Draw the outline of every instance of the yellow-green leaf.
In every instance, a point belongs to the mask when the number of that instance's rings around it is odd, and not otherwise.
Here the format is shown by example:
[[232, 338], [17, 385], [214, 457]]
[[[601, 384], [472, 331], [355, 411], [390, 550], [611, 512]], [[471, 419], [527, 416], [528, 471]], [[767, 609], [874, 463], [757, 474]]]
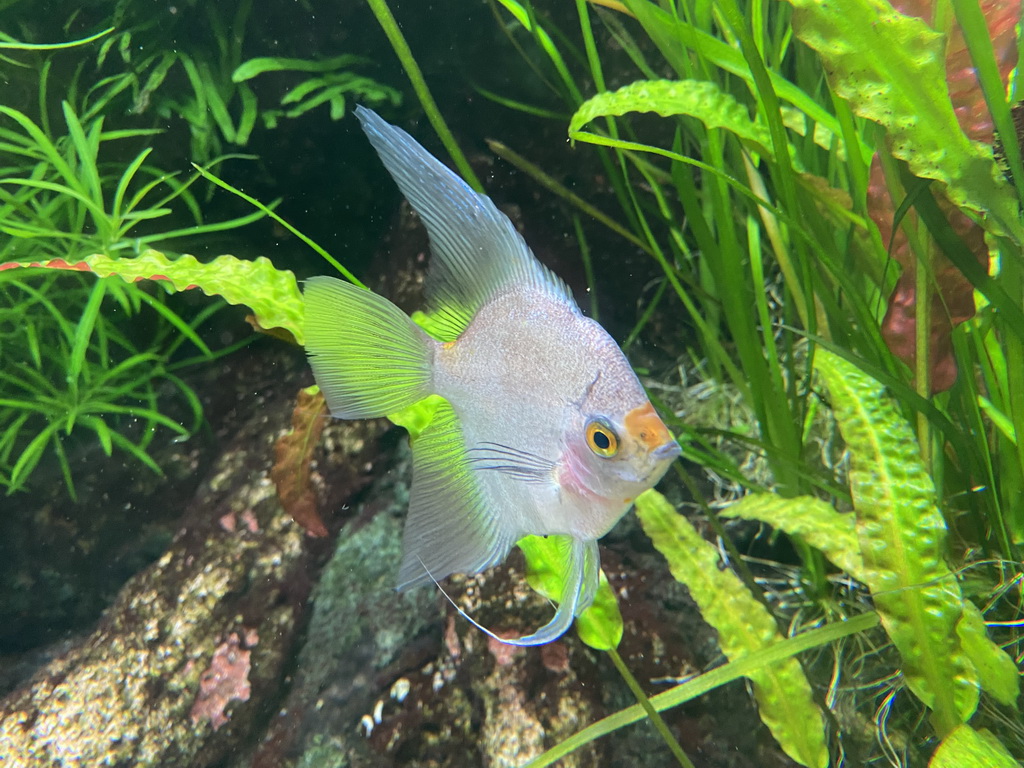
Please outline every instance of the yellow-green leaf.
[[956, 628], [964, 651], [976, 668], [981, 682], [982, 689], [1003, 705], [1015, 708], [1020, 689], [1020, 674], [1014, 659], [988, 636], [985, 620], [980, 610], [969, 600], [964, 600], [962, 617]]
[[744, 497], [720, 512], [722, 516], [761, 521], [788, 534], [800, 536], [809, 544], [820, 550], [829, 560], [858, 581], [864, 581], [864, 564], [861, 555], [853, 515], [841, 513], [824, 501], [810, 496], [787, 498], [768, 493], [755, 493]]
[[[567, 536], [527, 536], [516, 544], [525, 554], [527, 565], [527, 580], [533, 589], [549, 599], [559, 601], [564, 595], [565, 562], [568, 555]], [[576, 618], [576, 627], [582, 642], [598, 650], [609, 650], [618, 646], [623, 636], [623, 622], [616, 598], [605, 575], [602, 570], [599, 585], [593, 604]]]
[[849, 103], [855, 114], [884, 126], [892, 155], [906, 162], [916, 176], [943, 182], [949, 199], [959, 205], [993, 214], [1000, 223], [1019, 238], [1021, 229], [1017, 221], [1017, 204], [995, 164], [991, 148], [969, 140], [960, 128], [949, 97], [945, 66], [946, 36], [933, 31], [922, 19], [901, 15], [883, 0], [789, 0], [794, 7], [793, 26], [798, 37], [818, 54], [824, 62], [832, 88]]
[[[721, 568], [717, 549], [706, 542], [686, 519], [658, 492], [650, 490], [636, 498], [636, 511], [646, 533], [668, 562], [673, 576], [687, 586], [703, 617], [718, 633], [721, 650], [731, 662], [783, 640], [773, 618], [730, 570]], [[823, 716], [813, 700], [811, 688], [797, 659], [790, 658], [757, 668], [747, 675], [753, 684], [761, 718], [786, 753], [801, 765], [817, 768], [824, 768], [828, 763]]]
[[278, 269], [264, 256], [250, 261], [224, 254], [208, 262], [201, 262], [191, 255], [183, 255], [173, 258], [155, 250], [149, 249], [134, 257], [112, 258], [104, 254], [94, 254], [71, 262], [61, 259], [0, 264], [0, 269], [20, 267], [41, 267], [94, 273], [102, 277], [117, 276], [130, 283], [145, 279], [158, 281], [173, 292], [197, 288], [211, 296], [219, 296], [229, 303], [249, 307], [261, 329], [283, 329], [289, 332], [299, 344], [303, 344], [303, 301], [294, 275], [291, 271]]
[[958, 727], [944, 739], [929, 762], [929, 768], [1021, 768], [1019, 764], [993, 734], [986, 730], [976, 730], [965, 724]]
[[922, 462], [914, 434], [880, 384], [846, 360], [820, 349], [815, 362], [829, 389], [837, 421], [851, 455], [849, 481], [857, 522], [857, 532], [864, 561], [864, 581], [869, 587], [887, 633], [902, 656], [904, 677], [910, 690], [934, 711], [933, 721], [941, 737], [972, 716], [978, 704], [978, 674], [962, 648], [956, 630], [962, 614], [963, 601], [958, 581], [944, 560], [946, 525], [938, 508], [934, 486]]

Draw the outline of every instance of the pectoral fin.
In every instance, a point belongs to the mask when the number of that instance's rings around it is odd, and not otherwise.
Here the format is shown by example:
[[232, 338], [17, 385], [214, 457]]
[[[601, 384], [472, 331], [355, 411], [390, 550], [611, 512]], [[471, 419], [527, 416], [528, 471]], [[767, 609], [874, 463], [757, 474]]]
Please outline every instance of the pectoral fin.
[[520, 534], [497, 516], [495, 508], [488, 504], [467, 461], [467, 455], [458, 416], [446, 401], [439, 404], [430, 423], [412, 442], [413, 456], [413, 478], [409, 512], [403, 536], [403, 557], [398, 580], [399, 590], [439, 580], [453, 573], [474, 574], [501, 563]]

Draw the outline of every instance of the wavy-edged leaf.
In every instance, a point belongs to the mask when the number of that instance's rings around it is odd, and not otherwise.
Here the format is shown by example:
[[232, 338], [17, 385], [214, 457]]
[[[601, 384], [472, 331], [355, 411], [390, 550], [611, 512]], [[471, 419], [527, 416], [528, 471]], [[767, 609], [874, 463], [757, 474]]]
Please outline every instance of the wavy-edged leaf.
[[770, 157], [772, 153], [771, 137], [765, 125], [750, 118], [748, 108], [742, 105], [730, 94], [724, 92], [713, 82], [694, 80], [648, 80], [633, 82], [615, 91], [600, 93], [584, 102], [572, 116], [568, 130], [571, 139], [585, 125], [597, 117], [619, 116], [632, 112], [654, 112], [664, 117], [685, 115], [697, 118], [709, 128], [724, 128], [754, 147], [758, 153]]
[[946, 525], [936, 505], [935, 488], [923, 465], [913, 433], [879, 384], [852, 364], [824, 350], [817, 351], [816, 364], [829, 389], [838, 424], [851, 455], [849, 483], [857, 520], [857, 531], [865, 568], [864, 575], [885, 628], [903, 658], [903, 675], [912, 692], [934, 711], [936, 729], [943, 736], [973, 714], [978, 704], [978, 675], [962, 648], [955, 630], [962, 614], [963, 602], [958, 582], [944, 560]]
[[326, 536], [328, 532], [317, 510], [316, 495], [310, 483], [310, 471], [313, 452], [317, 446], [327, 420], [326, 402], [319, 388], [315, 385], [299, 391], [297, 401], [292, 414], [291, 429], [277, 440], [275, 447], [275, 461], [270, 471], [270, 476], [277, 489], [278, 496], [286, 512], [310, 534], [317, 537]]
[[322, 72], [330, 72], [362, 64], [369, 64], [369, 60], [362, 57], [350, 54], [343, 54], [336, 57], [320, 60], [279, 57], [263, 57], [255, 58], [245, 61], [232, 72], [232, 82], [240, 83], [267, 72], [288, 71], [317, 73]]
[[[701, 537], [689, 522], [658, 491], [648, 490], [636, 499], [637, 514], [646, 533], [668, 562], [673, 576], [687, 587], [706, 621], [716, 629], [723, 654], [732, 661], [779, 642], [782, 638], [772, 617], [729, 569], [720, 569], [719, 552]], [[823, 716], [813, 700], [810, 686], [799, 663], [794, 659], [787, 659], [752, 670], [748, 675], [753, 684], [761, 718], [787, 754], [802, 765], [823, 768], [828, 764], [828, 751], [825, 741]]]
[[958, 205], [993, 214], [1002, 225], [1019, 237], [1020, 227], [1016, 221], [1016, 203], [995, 164], [990, 147], [970, 140], [961, 130], [948, 95], [944, 53], [945, 39], [920, 19], [904, 16], [878, 0], [789, 0], [794, 7], [793, 26], [799, 38], [820, 55], [828, 71], [830, 84], [858, 115], [884, 126], [893, 156], [905, 161], [917, 176], [942, 182], [950, 199]]
[[958, 727], [943, 740], [929, 762], [929, 768], [1020, 768], [1020, 765], [992, 733], [983, 729], [979, 731], [965, 724]]
[[854, 516], [841, 513], [828, 503], [811, 496], [788, 498], [769, 493], [754, 493], [746, 496], [719, 512], [721, 516], [761, 521], [790, 535], [800, 536], [809, 544], [820, 550], [833, 563], [858, 581], [865, 581], [863, 560], [860, 551]]
[[963, 602], [963, 614], [957, 626], [957, 630], [963, 649], [977, 670], [983, 690], [1003, 705], [1016, 709], [1016, 701], [1020, 691], [1020, 674], [1014, 659], [988, 636], [985, 620], [980, 610], [969, 599]]
[[[528, 536], [516, 543], [525, 556], [527, 567], [527, 579], [533, 589], [550, 600], [561, 600], [565, 592], [564, 584], [566, 572], [565, 561], [568, 551], [564, 545], [560, 547], [556, 536]], [[618, 647], [623, 635], [623, 621], [615, 595], [604, 572], [600, 570], [600, 583], [592, 605], [575, 619], [576, 629], [582, 641], [596, 650], [608, 650]]]
[[264, 256], [251, 261], [224, 254], [204, 264], [189, 254], [170, 259], [161, 252], [149, 249], [135, 257], [115, 259], [103, 254], [94, 254], [70, 263], [62, 258], [42, 261], [0, 263], [0, 270], [23, 267], [41, 267], [94, 273], [102, 277], [117, 276], [131, 283], [145, 279], [157, 280], [175, 292], [198, 288], [209, 296], [220, 296], [229, 303], [246, 306], [253, 310], [255, 321], [261, 329], [283, 329], [289, 332], [298, 344], [303, 344], [303, 301], [294, 275], [291, 271], [278, 269]]

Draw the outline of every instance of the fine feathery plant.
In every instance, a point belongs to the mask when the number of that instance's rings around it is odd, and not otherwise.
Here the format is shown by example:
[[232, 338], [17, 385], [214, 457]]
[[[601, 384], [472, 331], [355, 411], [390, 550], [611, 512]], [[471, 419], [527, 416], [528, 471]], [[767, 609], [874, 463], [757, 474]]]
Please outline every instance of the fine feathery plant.
[[[7, 362], [0, 376], [0, 483], [10, 493], [23, 488], [47, 451], [56, 455], [68, 493], [74, 499], [77, 495], [69, 455], [69, 444], [84, 446], [83, 432], [93, 435], [94, 443], [108, 458], [116, 447], [160, 475], [162, 471], [147, 450], [160, 425], [185, 438], [200, 425], [202, 410], [196, 394], [174, 372], [167, 359], [188, 339], [197, 340], [207, 359], [213, 356], [197, 336], [195, 328], [219, 307], [214, 303], [187, 325], [187, 335], [172, 323], [159, 323], [154, 335], [143, 349], [124, 335], [117, 325], [102, 318], [103, 302], [116, 306], [125, 318], [137, 318], [143, 305], [160, 306], [162, 312], [171, 313], [157, 298], [120, 281], [101, 281], [54, 273], [44, 275], [4, 271], [0, 273], [0, 357]], [[185, 401], [192, 420], [188, 427], [162, 413], [159, 388], [168, 382]]]
[[[1, 272], [0, 291], [3, 295], [0, 348], [5, 367], [0, 376], [0, 484], [10, 493], [24, 488], [47, 451], [57, 458], [69, 495], [77, 497], [68, 448], [87, 447], [86, 434], [108, 457], [116, 447], [159, 474], [161, 470], [147, 450], [160, 425], [184, 437], [199, 425], [202, 413], [195, 393], [172, 371], [191, 361], [168, 362], [184, 343], [191, 343], [205, 361], [216, 357], [196, 330], [222, 305], [214, 304], [187, 321], [175, 313], [162, 296], [133, 285], [52, 274]], [[53, 131], [45, 106], [50, 60], [44, 62], [40, 71], [40, 122], [11, 106], [0, 104], [0, 263], [34, 263], [58, 259], [72, 267], [88, 253], [105, 253], [115, 257], [136, 253], [144, 245], [241, 226], [264, 216], [261, 212], [218, 223], [204, 222], [198, 202], [188, 189], [198, 176], [184, 182], [150, 163], [151, 149], [146, 147], [127, 162], [107, 161], [111, 146], [146, 139], [159, 132], [145, 129], [107, 129], [103, 115], [83, 121], [69, 101], [62, 104], [64, 132]], [[184, 426], [162, 412], [168, 391], [178, 393], [190, 415]], [[193, 218], [189, 226], [159, 229], [154, 223], [173, 214], [176, 203]], [[148, 339], [140, 345], [138, 328], [127, 333], [125, 323], [137, 323], [145, 306], [148, 316], [140, 326], [153, 329]], [[39, 49], [19, 42], [17, 50]]]

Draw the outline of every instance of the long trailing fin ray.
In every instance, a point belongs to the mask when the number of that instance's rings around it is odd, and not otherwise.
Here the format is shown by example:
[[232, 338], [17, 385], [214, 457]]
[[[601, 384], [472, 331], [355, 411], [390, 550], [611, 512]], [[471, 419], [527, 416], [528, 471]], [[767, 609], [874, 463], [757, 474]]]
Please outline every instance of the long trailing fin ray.
[[[490, 637], [504, 644], [524, 647], [542, 645], [552, 642], [562, 636], [571, 626], [574, 617], [580, 614], [589, 604], [583, 606], [581, 597], [588, 591], [585, 584], [587, 561], [592, 556], [597, 556], [596, 541], [583, 541], [574, 538], [571, 543], [570, 557], [567, 566], [567, 577], [563, 597], [552, 620], [532, 634], [515, 638], [507, 638], [501, 636], [479, 623], [454, 601], [443, 588], [424, 563], [420, 564], [427, 572], [426, 577], [432, 581], [463, 618]], [[590, 598], [591, 602], [596, 589], [596, 584]], [[594, 567], [599, 566], [594, 559]]]
[[570, 291], [562, 281], [538, 262], [507, 216], [500, 212], [489, 198], [474, 191], [459, 177], [430, 154], [406, 132], [389, 124], [371, 110], [360, 106], [354, 110], [368, 138], [404, 195], [422, 219], [428, 231], [433, 255], [427, 282], [427, 299], [432, 311], [444, 327], [445, 341], [452, 340], [467, 327], [479, 308], [490, 298], [511, 285], [527, 285], [557, 295], [576, 307]]
[[337, 418], [354, 419], [377, 417], [398, 411], [431, 394], [432, 341], [397, 307], [382, 297], [344, 281], [328, 277], [317, 277], [306, 281], [304, 288], [305, 331], [306, 347], [315, 376], [332, 414]]
[[449, 403], [440, 404], [430, 424], [413, 442], [413, 480], [409, 511], [403, 536], [403, 556], [397, 588], [402, 590], [456, 573], [477, 573], [502, 562], [521, 533], [509, 529], [487, 503], [468, 463], [464, 440], [458, 418]]
[[586, 610], [593, 604], [600, 582], [600, 554], [597, 540], [586, 540], [584, 544], [584, 559], [580, 597], [574, 614], [578, 616]]

